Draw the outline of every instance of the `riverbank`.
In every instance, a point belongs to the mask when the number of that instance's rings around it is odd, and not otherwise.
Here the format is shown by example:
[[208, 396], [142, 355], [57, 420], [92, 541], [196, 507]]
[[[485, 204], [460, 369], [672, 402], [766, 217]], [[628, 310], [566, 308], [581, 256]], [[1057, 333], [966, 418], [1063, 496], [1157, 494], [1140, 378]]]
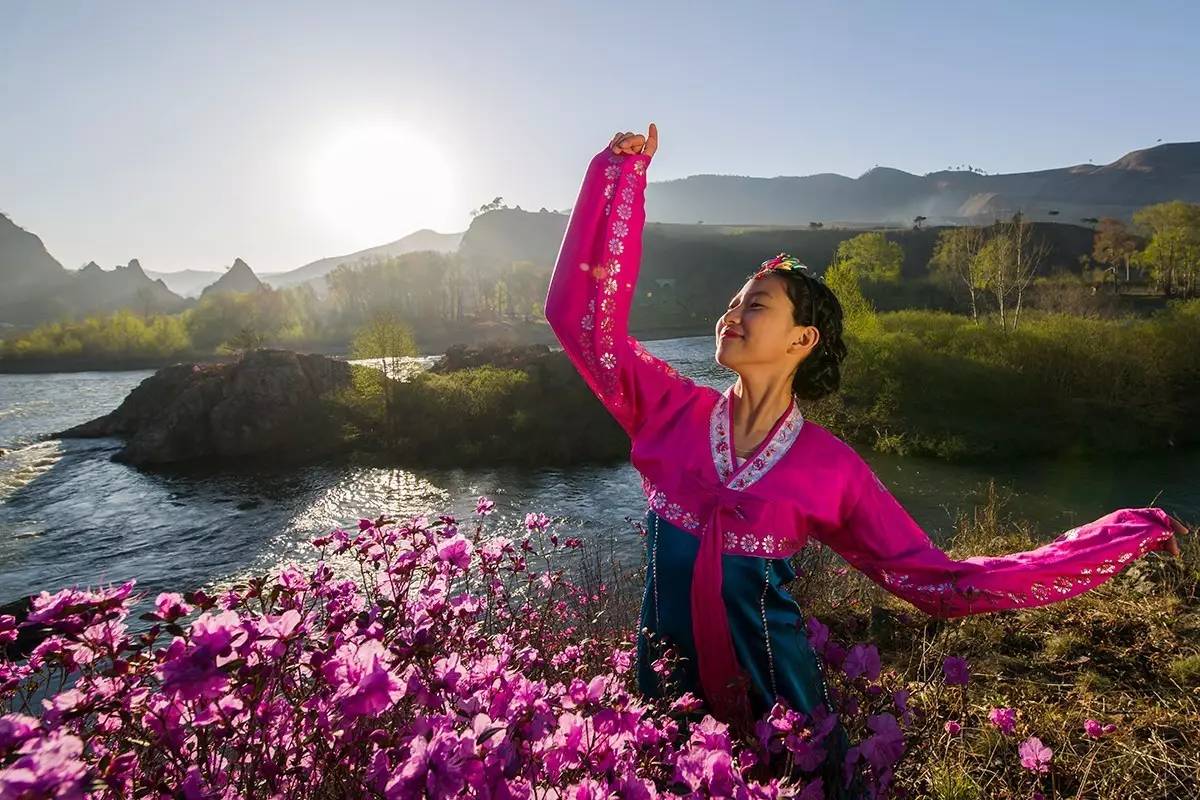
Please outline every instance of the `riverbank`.
[[[501, 322], [475, 322], [469, 325], [431, 325], [414, 327], [413, 334], [420, 356], [441, 355], [454, 345], [502, 345], [517, 346], [542, 343], [557, 348], [559, 343], [546, 322]], [[231, 363], [237, 360], [238, 355], [213, 353], [181, 353], [168, 356], [105, 358], [44, 357], [13, 359], [0, 359], [0, 374], [35, 374], [120, 371], [155, 369], [186, 362]], [[687, 325], [661, 326], [633, 329], [631, 335], [645, 341], [704, 335], [711, 333], [710, 326]], [[300, 343], [283, 345], [289, 350], [350, 360], [349, 343]]]

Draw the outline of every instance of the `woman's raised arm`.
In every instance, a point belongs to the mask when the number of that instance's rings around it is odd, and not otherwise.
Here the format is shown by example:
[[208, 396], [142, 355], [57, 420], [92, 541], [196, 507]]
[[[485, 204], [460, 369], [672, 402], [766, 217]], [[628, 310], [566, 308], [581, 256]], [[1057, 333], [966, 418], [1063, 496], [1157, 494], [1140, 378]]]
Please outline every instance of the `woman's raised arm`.
[[614, 152], [613, 143], [592, 158], [570, 217], [553, 272], [545, 304], [546, 318], [569, 358], [593, 392], [632, 438], [655, 410], [664, 410], [686, 400], [697, 387], [665, 362], [651, 355], [638, 341], [627, 334], [628, 319], [640, 267], [646, 175], [658, 134], [653, 126], [644, 152]]
[[955, 561], [937, 548], [864, 462], [855, 481], [858, 490], [846, 502], [841, 526], [815, 535], [880, 585], [933, 616], [948, 618], [991, 611], [1038, 606], [1075, 596], [1102, 583], [1153, 548], [1176, 551], [1173, 536], [1186, 530], [1161, 508], [1122, 508], [1066, 532], [1050, 543], [1030, 551], [994, 557], [978, 556]]

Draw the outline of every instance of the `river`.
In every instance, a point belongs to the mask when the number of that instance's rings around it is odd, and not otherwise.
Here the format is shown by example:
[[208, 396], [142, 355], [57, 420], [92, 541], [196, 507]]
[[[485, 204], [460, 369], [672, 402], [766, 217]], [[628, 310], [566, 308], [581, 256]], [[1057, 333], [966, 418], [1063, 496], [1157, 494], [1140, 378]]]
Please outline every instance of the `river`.
[[[638, 564], [643, 546], [630, 520], [640, 520], [645, 508], [637, 473], [627, 464], [550, 469], [405, 469], [329, 463], [300, 468], [141, 471], [109, 460], [120, 444], [115, 440], [44, 440], [46, 435], [113, 410], [150, 371], [0, 375], [0, 448], [10, 452], [0, 457], [0, 604], [30, 593], [76, 584], [93, 586], [137, 578], [139, 589], [151, 593], [201, 588], [311, 556], [308, 540], [335, 527], [353, 524], [362, 516], [470, 515], [480, 494], [495, 500], [496, 510], [486, 523], [497, 529], [520, 529], [526, 512], [539, 511], [563, 520], [560, 527], [611, 549], [620, 563]], [[1121, 507], [1156, 504], [1185, 519], [1200, 520], [1200, 451], [1115, 459], [1021, 461], [968, 468], [925, 459], [863, 454], [911, 514], [937, 540], [950, 531], [954, 517], [991, 476], [1021, 496], [1021, 514], [1038, 522], [1048, 536]], [[713, 362], [709, 336], [647, 341], [647, 348], [699, 382], [724, 389], [736, 376]]]

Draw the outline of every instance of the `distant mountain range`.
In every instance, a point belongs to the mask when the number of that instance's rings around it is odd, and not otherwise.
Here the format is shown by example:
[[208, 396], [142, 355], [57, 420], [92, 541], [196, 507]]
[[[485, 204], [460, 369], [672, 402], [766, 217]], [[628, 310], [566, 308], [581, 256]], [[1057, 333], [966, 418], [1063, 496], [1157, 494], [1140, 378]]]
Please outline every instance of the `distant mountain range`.
[[878, 166], [856, 179], [830, 173], [798, 177], [761, 178], [719, 175], [697, 175], [675, 180], [652, 182], [647, 187], [647, 215], [652, 222], [804, 225], [811, 221], [833, 224], [910, 224], [917, 215], [925, 216], [929, 224], [972, 224], [1010, 216], [1019, 209], [1030, 220], [1076, 223], [1083, 218], [1108, 216], [1128, 221], [1136, 210], [1148, 204], [1170, 200], [1200, 201], [1200, 142], [1164, 144], [1130, 153], [1103, 167], [1088, 164], [1024, 173], [985, 175], [969, 171], [941, 171], [922, 176]]
[[[920, 214], [929, 225], [981, 223], [1020, 211], [1032, 220], [1077, 223], [1082, 219], [1110, 216], [1127, 220], [1142, 206], [1169, 200], [1200, 202], [1200, 142], [1165, 144], [1131, 153], [1106, 166], [1087, 164], [1035, 172], [994, 175], [952, 170], [920, 176], [880, 166], [855, 179], [835, 174], [767, 178], [703, 175], [648, 184], [647, 207], [649, 221], [704, 225], [694, 230], [697, 246], [713, 247], [705, 237], [717, 225], [808, 227], [810, 221], [835, 226], [908, 225]], [[0, 326], [25, 325], [128, 307], [145, 313], [173, 313], [189, 306], [205, 291], [251, 291], [266, 284], [278, 288], [310, 283], [320, 292], [325, 288], [321, 278], [342, 264], [362, 264], [415, 251], [462, 252], [479, 264], [502, 259], [552, 260], [566, 217], [550, 212], [535, 215], [508, 211], [477, 216], [469, 232], [442, 234], [425, 228], [395, 241], [341, 256], [323, 258], [287, 272], [257, 275], [239, 258], [229, 270], [144, 271], [137, 260], [108, 271], [91, 262], [79, 271], [67, 270], [47, 252], [40, 238], [0, 214]]]
[[[321, 279], [339, 265], [360, 263], [375, 259], [392, 257], [415, 251], [432, 250], [439, 252], [452, 252], [457, 249], [463, 236], [463, 232], [444, 234], [428, 229], [421, 229], [396, 241], [355, 252], [347, 255], [323, 258], [292, 270], [285, 272], [258, 274], [256, 279], [275, 288], [283, 288]], [[187, 269], [175, 272], [146, 272], [151, 278], [161, 279], [174, 292], [185, 297], [199, 297], [204, 289], [222, 277], [223, 272]], [[318, 283], [316, 287], [319, 291], [323, 286]]]

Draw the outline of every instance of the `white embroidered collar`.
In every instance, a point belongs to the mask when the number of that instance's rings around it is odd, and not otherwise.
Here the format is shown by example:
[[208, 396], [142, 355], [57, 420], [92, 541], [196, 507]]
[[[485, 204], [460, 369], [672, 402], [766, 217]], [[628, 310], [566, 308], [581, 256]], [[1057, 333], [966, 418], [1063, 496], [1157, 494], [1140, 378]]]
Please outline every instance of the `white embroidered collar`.
[[709, 434], [713, 461], [719, 478], [724, 485], [739, 490], [747, 488], [764, 475], [787, 451], [795, 441], [802, 427], [804, 420], [794, 394], [787, 410], [781, 416], [772, 430], [755, 451], [741, 465], [735, 467], [732, 434], [732, 401], [734, 384], [731, 384], [719, 397], [711, 412]]

